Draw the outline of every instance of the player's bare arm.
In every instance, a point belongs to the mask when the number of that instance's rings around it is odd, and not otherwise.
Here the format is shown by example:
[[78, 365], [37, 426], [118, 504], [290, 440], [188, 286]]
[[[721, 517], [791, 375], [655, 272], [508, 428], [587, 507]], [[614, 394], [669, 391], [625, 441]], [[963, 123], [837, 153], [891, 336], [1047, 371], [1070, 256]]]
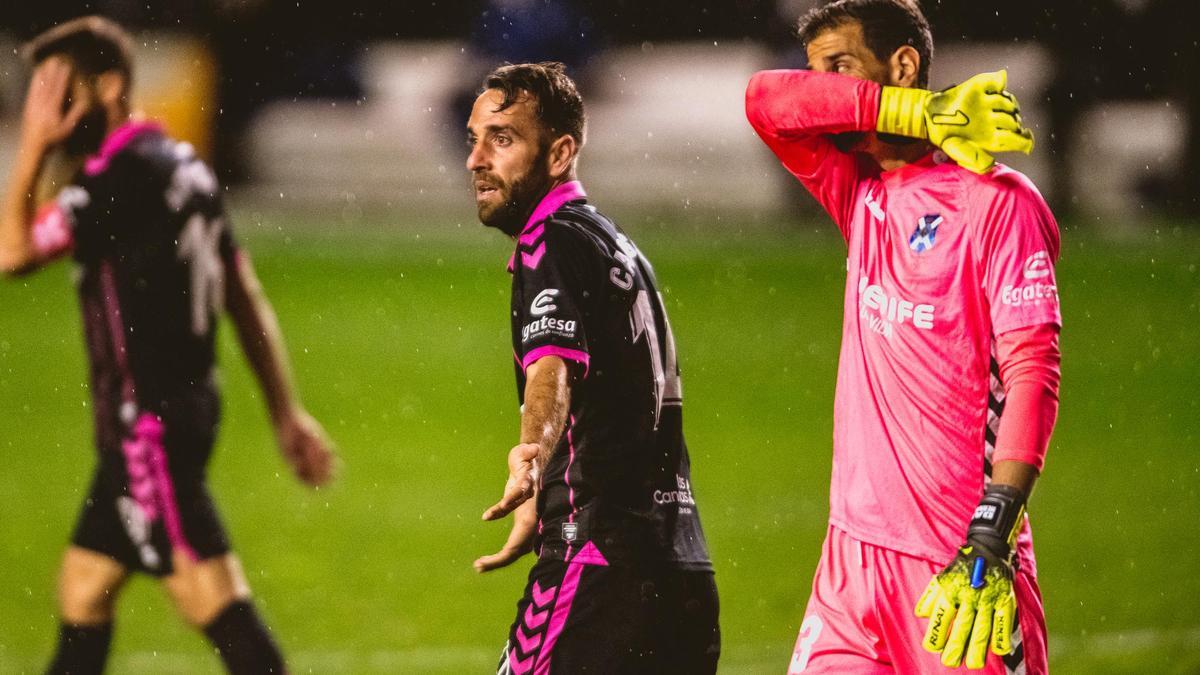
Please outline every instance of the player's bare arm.
[[62, 58], [49, 58], [37, 68], [32, 77], [24, 109], [19, 143], [0, 214], [0, 270], [10, 275], [28, 271], [38, 263], [31, 230], [34, 218], [36, 185], [48, 154], [71, 133], [86, 108], [82, 99], [75, 99], [65, 111], [63, 104], [71, 87], [72, 72], [70, 64]]
[[295, 389], [280, 328], [274, 311], [265, 294], [248, 257], [244, 254], [237, 256], [237, 263], [226, 270], [226, 302], [243, 350], [260, 384], [282, 453], [300, 480], [312, 486], [324, 485], [333, 478], [335, 460], [332, 444], [322, 427], [301, 405]]
[[565, 426], [570, 405], [570, 372], [564, 360], [556, 356], [546, 356], [528, 367], [521, 428], [521, 442], [509, 452], [509, 475], [502, 499], [483, 513], [483, 520], [494, 520], [503, 517], [525, 502], [536, 493], [539, 471], [549, 460]]
[[495, 520], [512, 512], [513, 524], [506, 542], [498, 553], [481, 557], [474, 562], [474, 568], [481, 573], [509, 565], [531, 550], [537, 522], [536, 499], [530, 499], [536, 494], [539, 472], [548, 462], [563, 430], [570, 406], [570, 373], [566, 362], [555, 356], [547, 356], [533, 363], [527, 370], [528, 380], [526, 387], [521, 429], [521, 442], [511, 450], [508, 459], [510, 472], [503, 499], [484, 513], [483, 520]]

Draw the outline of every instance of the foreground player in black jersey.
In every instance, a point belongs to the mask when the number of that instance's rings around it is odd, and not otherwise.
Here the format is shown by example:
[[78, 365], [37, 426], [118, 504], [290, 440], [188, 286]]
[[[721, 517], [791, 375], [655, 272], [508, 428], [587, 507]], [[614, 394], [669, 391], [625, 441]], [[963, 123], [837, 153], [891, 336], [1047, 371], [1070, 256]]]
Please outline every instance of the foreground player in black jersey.
[[[276, 320], [248, 261], [233, 242], [214, 176], [186, 144], [170, 140], [156, 124], [131, 118], [128, 104], [132, 70], [127, 37], [118, 26], [94, 16], [57, 26], [30, 43], [27, 54], [35, 68], [25, 106], [20, 143], [0, 216], [0, 266], [11, 275], [28, 272], [73, 250], [91, 371], [98, 456], [95, 478], [62, 565], [60, 580], [61, 639], [49, 673], [102, 673], [111, 640], [114, 600], [130, 572], [140, 570], [161, 578], [183, 617], [206, 632], [232, 674], [284, 673], [281, 655], [250, 601], [247, 581], [223, 531], [205, 482], [205, 468], [217, 430], [219, 402], [214, 380], [214, 337], [218, 311], [225, 304], [265, 396], [283, 454], [303, 481], [318, 486], [331, 478], [332, 452], [321, 426], [305, 412], [294, 392]], [[52, 203], [36, 210], [34, 193], [51, 154], [59, 151], [81, 167]]]
[[471, 151], [468, 159], [480, 221], [513, 237], [511, 322], [519, 401], [523, 405], [520, 442], [509, 454], [509, 478], [502, 500], [483, 515], [489, 521], [514, 513], [514, 525], [503, 550], [474, 563], [480, 572], [508, 565], [532, 549], [538, 554], [500, 663], [499, 673], [676, 673], [692, 675], [715, 672], [720, 649], [717, 592], [691, 483], [688, 453], [683, 437], [681, 389], [673, 337], [650, 263], [616, 225], [590, 205], [574, 173], [586, 126], [582, 100], [560, 63], [506, 65], [489, 74], [467, 124]]

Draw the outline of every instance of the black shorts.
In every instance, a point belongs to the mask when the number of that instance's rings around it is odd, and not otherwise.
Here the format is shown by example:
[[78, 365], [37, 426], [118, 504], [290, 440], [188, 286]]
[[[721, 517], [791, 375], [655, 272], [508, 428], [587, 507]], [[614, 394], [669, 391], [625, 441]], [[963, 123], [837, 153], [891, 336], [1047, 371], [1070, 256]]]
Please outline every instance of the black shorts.
[[74, 545], [97, 552], [114, 559], [129, 569], [143, 571], [157, 577], [172, 573], [172, 551], [178, 550], [196, 561], [229, 553], [230, 547], [206, 484], [205, 469], [213, 441], [213, 433], [172, 433], [172, 429], [164, 429], [159, 443], [153, 439], [127, 440], [120, 449], [102, 449], [89, 495], [85, 501], [71, 541]]
[[523, 675], [537, 672], [568, 673], [683, 675], [715, 674], [720, 651], [717, 592], [712, 571], [686, 571], [668, 567], [637, 567], [603, 566], [556, 560], [539, 560], [533, 567], [498, 667], [498, 675]]

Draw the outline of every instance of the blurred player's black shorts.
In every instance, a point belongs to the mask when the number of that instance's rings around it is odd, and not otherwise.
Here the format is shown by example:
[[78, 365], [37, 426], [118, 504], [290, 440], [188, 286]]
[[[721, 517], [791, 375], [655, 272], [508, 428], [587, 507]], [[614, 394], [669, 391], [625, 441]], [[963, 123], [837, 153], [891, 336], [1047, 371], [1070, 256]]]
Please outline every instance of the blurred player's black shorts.
[[173, 569], [171, 552], [176, 549], [195, 560], [213, 558], [229, 552], [230, 546], [206, 483], [206, 466], [215, 435], [212, 431], [174, 430], [167, 426], [159, 444], [127, 442], [119, 449], [102, 449], [90, 491], [85, 501], [72, 538], [74, 545], [97, 552], [114, 559], [129, 569], [157, 576], [170, 575]]
[[664, 566], [623, 567], [603, 566], [556, 560], [539, 560], [533, 567], [498, 668], [498, 675], [524, 675], [548, 664], [551, 673], [655, 674], [704, 675], [716, 672], [720, 649], [718, 596], [712, 571], [686, 571]]

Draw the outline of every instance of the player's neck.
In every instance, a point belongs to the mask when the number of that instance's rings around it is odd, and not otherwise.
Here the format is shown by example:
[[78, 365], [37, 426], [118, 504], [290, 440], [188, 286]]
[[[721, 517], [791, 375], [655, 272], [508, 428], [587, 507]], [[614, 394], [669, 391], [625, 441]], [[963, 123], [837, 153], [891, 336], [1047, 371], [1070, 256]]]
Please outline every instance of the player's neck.
[[123, 106], [112, 106], [106, 108], [105, 115], [106, 115], [107, 135], [112, 133], [119, 128], [137, 117], [132, 111]]
[[884, 171], [892, 171], [919, 160], [933, 150], [933, 146], [924, 141], [916, 141], [909, 143], [889, 143], [878, 138], [875, 134], [871, 134], [864, 143], [863, 151], [874, 159]]

